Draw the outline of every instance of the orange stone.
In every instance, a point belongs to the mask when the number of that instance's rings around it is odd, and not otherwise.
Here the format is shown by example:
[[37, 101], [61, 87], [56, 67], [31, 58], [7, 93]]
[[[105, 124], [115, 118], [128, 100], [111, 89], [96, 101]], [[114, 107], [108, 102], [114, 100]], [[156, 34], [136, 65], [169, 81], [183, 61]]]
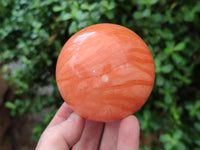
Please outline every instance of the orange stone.
[[147, 100], [153, 88], [155, 76], [155, 70], [153, 58], [150, 51], [145, 43], [139, 36], [129, 29], [119, 25], [105, 23], [90, 26], [76, 33], [66, 42], [59, 55], [56, 68], [56, 79], [59, 90], [64, 100], [76, 113], [85, 118], [96, 121], [108, 122], [118, 120], [134, 113], [141, 108], [141, 107]]

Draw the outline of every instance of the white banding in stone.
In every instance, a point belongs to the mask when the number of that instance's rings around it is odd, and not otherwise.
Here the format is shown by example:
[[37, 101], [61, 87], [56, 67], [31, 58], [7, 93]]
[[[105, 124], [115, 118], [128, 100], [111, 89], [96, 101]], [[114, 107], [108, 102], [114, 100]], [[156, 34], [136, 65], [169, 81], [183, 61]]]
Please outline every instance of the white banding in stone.
[[103, 75], [101, 78], [103, 82], [108, 82], [109, 80], [108, 76], [107, 75]]

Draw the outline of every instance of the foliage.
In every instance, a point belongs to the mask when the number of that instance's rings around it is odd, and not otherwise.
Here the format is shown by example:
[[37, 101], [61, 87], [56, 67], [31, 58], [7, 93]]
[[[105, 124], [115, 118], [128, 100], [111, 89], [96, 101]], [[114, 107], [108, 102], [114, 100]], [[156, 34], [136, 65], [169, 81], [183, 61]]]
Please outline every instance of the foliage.
[[[146, 135], [151, 134], [155, 134], [161, 143], [153, 141], [151, 146], [156, 150], [164, 149], [169, 150], [200, 149], [200, 90], [200, 44], [200, 26], [200, 2], [196, 1], [146, 0], [135, 1], [133, 0], [101, 0], [97, 1], [85, 0], [37, 0], [33, 1], [29, 0], [1, 0], [0, 5], [0, 63], [4, 63], [3, 71], [6, 72], [4, 76], [16, 90], [16, 100], [13, 102], [7, 102], [6, 106], [10, 108], [13, 116], [17, 114], [23, 115], [26, 112], [31, 112], [40, 111], [45, 107], [55, 106], [55, 110], [62, 102], [56, 86], [54, 73], [55, 71], [56, 60], [62, 46], [71, 35], [83, 28], [90, 25], [103, 22], [109, 22], [123, 25], [131, 29], [141, 36], [148, 45], [154, 57], [156, 70], [156, 77], [154, 89], [149, 101], [145, 105], [136, 115], [140, 121], [141, 129]], [[42, 126], [38, 125], [34, 130], [34, 138], [36, 140], [54, 113], [48, 114]], [[54, 89], [47, 94], [41, 92], [50, 85]], [[150, 148], [143, 146], [141, 150]]]

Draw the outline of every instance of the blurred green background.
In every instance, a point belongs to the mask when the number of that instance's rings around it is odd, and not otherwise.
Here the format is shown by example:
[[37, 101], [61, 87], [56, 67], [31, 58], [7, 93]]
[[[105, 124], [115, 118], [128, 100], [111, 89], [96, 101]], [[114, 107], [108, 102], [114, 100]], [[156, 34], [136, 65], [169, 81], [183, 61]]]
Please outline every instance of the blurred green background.
[[[156, 70], [156, 78], [153, 92], [145, 105], [135, 114], [139, 120], [141, 128], [141, 150], [200, 150], [200, 44], [200, 1], [196, 0], [101, 0], [0, 0], [0, 62], [2, 73], [2, 78], [7, 81], [12, 92], [12, 99], [7, 95], [2, 97], [1, 108], [3, 111], [3, 107], [9, 108], [9, 112], [11, 120], [20, 119], [26, 117], [30, 114], [41, 114], [35, 118], [38, 119], [31, 130], [31, 139], [36, 142], [44, 129], [52, 117], [63, 101], [57, 89], [55, 78], [55, 66], [58, 55], [63, 45], [71, 35], [83, 28], [93, 24], [106, 22], [119, 24], [127, 27], [134, 31], [144, 39], [152, 53], [154, 58]], [[0, 129], [5, 123], [1, 115], [0, 122]], [[3, 92], [3, 84], [0, 83], [0, 91]], [[4, 142], [4, 138], [0, 138], [0, 144]], [[16, 120], [14, 126], [17, 126]]]

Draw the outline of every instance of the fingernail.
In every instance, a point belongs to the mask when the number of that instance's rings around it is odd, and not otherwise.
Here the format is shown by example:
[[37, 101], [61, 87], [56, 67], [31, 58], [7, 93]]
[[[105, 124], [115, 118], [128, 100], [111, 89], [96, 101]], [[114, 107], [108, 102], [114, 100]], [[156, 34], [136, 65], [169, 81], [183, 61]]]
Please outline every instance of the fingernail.
[[76, 121], [79, 117], [74, 111], [68, 118], [67, 121], [72, 122], [72, 121]]

